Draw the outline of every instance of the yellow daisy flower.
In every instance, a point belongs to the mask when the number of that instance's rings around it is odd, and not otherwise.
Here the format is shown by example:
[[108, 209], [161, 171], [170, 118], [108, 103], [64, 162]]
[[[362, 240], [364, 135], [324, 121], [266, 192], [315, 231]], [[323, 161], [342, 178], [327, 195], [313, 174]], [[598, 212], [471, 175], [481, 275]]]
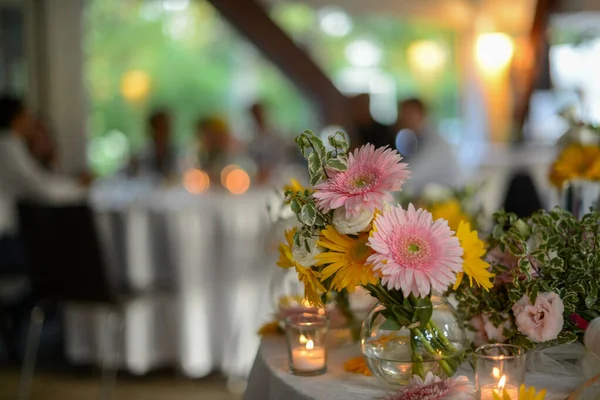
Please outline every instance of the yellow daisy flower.
[[552, 166], [550, 174], [550, 179], [555, 185], [560, 187], [565, 181], [578, 178], [596, 180], [600, 179], [600, 167], [598, 163], [600, 162], [600, 146], [573, 144], [564, 149]]
[[286, 230], [285, 233], [286, 242], [284, 244], [283, 242], [279, 244], [279, 258], [277, 262], [277, 265], [282, 268], [288, 268], [296, 266], [293, 260], [292, 252], [293, 238], [297, 230], [294, 226], [294, 228]]
[[285, 231], [286, 243], [280, 243], [279, 247], [280, 255], [277, 265], [282, 268], [289, 268], [294, 267], [298, 275], [298, 279], [304, 284], [305, 292], [305, 297], [309, 302], [312, 305], [316, 307], [324, 307], [320, 296], [327, 291], [320, 281], [321, 275], [318, 271], [315, 271], [310, 268], [306, 268], [300, 265], [293, 260], [292, 250], [293, 242], [293, 237], [296, 231], [296, 227]]
[[485, 253], [485, 249], [484, 242], [478, 238], [477, 231], [471, 231], [468, 223], [463, 221], [459, 224], [456, 235], [463, 250], [463, 271], [458, 273], [456, 282], [453, 288], [456, 290], [462, 281], [465, 273], [469, 277], [470, 285], [473, 286], [473, 280], [487, 291], [494, 286], [490, 278], [494, 278], [494, 274], [488, 270], [490, 264], [481, 259]]
[[545, 389], [541, 390], [536, 396], [536, 388], [534, 387], [529, 387], [529, 389], [526, 388], [524, 384], [523, 383], [520, 387], [519, 392], [519, 400], [544, 400], [546, 394], [546, 390]]
[[285, 191], [289, 190], [295, 193], [298, 192], [304, 192], [305, 188], [303, 186], [299, 181], [294, 178], [291, 178], [288, 184], [285, 185], [284, 188]]
[[457, 231], [459, 225], [461, 221], [465, 221], [470, 222], [471, 219], [470, 216], [463, 212], [460, 202], [456, 199], [452, 199], [447, 201], [435, 204], [431, 207], [430, 211], [434, 220], [440, 219], [441, 218], [447, 220], [449, 226], [453, 231]]
[[317, 266], [326, 266], [322, 271], [321, 282], [333, 276], [331, 288], [338, 291], [345, 289], [352, 293], [357, 285], [377, 284], [377, 279], [372, 269], [372, 266], [367, 263], [367, 259], [372, 253], [371, 249], [366, 245], [369, 237], [367, 233], [361, 234], [355, 239], [337, 232], [331, 225], [321, 232], [322, 235], [317, 243], [329, 251], [320, 254], [315, 257]]

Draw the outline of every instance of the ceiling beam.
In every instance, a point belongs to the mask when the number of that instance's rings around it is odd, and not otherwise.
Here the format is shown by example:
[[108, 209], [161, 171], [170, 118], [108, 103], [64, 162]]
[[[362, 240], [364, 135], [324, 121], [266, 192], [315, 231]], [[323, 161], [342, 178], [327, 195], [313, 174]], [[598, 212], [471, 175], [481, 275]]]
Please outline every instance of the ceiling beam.
[[517, 135], [517, 140], [523, 141], [523, 128], [527, 117], [529, 113], [530, 101], [532, 95], [538, 78], [544, 72], [543, 69], [548, 62], [547, 29], [551, 13], [556, 9], [557, 4], [557, 0], [538, 0], [536, 6], [533, 22], [529, 37], [529, 47], [533, 57], [532, 65], [527, 72], [524, 81], [524, 87], [520, 98], [516, 100], [514, 118]]
[[271, 19], [263, 7], [255, 0], [208, 0], [242, 35], [248, 39], [270, 60], [319, 107], [325, 124], [338, 124], [346, 127], [346, 118], [347, 98], [338, 90], [327, 76], [315, 63], [304, 50], [300, 49], [288, 35]]

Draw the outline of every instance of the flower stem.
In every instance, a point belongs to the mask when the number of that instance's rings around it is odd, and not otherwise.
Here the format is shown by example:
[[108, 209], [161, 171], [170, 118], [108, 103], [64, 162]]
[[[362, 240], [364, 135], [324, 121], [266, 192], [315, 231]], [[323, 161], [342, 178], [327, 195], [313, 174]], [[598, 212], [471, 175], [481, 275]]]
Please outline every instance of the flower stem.
[[412, 357], [411, 357], [413, 362], [411, 374], [420, 376], [420, 377], [424, 378], [425, 374], [422, 361], [424, 361], [422, 357], [419, 353], [416, 339], [414, 334], [411, 334], [410, 338], [410, 342]]
[[[431, 344], [419, 328], [415, 328], [410, 331], [417, 336], [425, 349], [432, 355], [439, 358], [440, 355], [432, 346]], [[455, 372], [455, 368], [449, 364], [447, 360], [442, 359], [436, 360], [440, 366], [444, 371], [448, 377], [453, 376]]]

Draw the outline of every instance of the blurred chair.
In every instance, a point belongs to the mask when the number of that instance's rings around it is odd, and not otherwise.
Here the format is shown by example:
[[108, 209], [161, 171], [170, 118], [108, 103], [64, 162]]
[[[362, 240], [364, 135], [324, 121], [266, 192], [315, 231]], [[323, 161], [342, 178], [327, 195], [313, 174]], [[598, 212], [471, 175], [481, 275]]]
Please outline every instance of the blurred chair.
[[15, 308], [23, 299], [29, 291], [29, 282], [26, 276], [20, 274], [16, 275], [4, 276], [0, 276], [0, 341], [4, 342], [10, 362], [18, 362], [19, 358], [18, 349], [19, 345], [17, 328], [14, 316]]
[[524, 171], [514, 174], [510, 181], [504, 203], [504, 210], [507, 212], [514, 213], [520, 218], [524, 218], [528, 217], [535, 212], [543, 208], [543, 207], [534, 183], [529, 173]]
[[133, 294], [111, 287], [106, 271], [103, 254], [95, 226], [93, 214], [87, 205], [56, 207], [23, 203], [19, 205], [19, 220], [26, 251], [29, 258], [30, 276], [33, 292], [41, 302], [32, 310], [19, 391], [19, 400], [29, 398], [44, 317], [45, 304], [54, 303], [73, 303], [105, 306], [109, 311], [106, 316], [106, 327], [102, 332], [107, 335], [100, 338], [102, 379], [101, 398], [110, 398], [113, 394], [122, 343], [124, 327], [123, 313], [127, 304], [140, 298], [141, 294]]

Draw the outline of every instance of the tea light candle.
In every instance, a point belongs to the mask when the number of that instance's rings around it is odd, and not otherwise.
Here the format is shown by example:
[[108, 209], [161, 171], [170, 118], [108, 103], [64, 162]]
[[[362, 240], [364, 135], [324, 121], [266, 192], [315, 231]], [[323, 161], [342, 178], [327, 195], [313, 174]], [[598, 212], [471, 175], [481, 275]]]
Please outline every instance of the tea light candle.
[[506, 376], [502, 376], [497, 384], [490, 384], [486, 385], [481, 388], [480, 399], [483, 400], [502, 400], [506, 398], [507, 394], [511, 400], [518, 400], [518, 389], [514, 386], [506, 383]]
[[517, 346], [506, 344], [490, 344], [482, 346], [475, 350], [475, 380], [477, 391], [481, 400], [518, 400], [519, 394], [519, 386], [524, 382], [526, 361], [525, 350]]
[[313, 340], [308, 340], [305, 346], [297, 347], [292, 350], [292, 363], [297, 370], [304, 371], [314, 371], [322, 369], [325, 365], [325, 349], [321, 347], [315, 347]]
[[286, 334], [289, 365], [291, 374], [302, 376], [314, 376], [324, 374], [327, 369], [327, 350], [326, 346], [328, 326], [328, 320], [326, 315], [318, 314], [303, 313], [288, 317], [285, 321], [286, 325]]

